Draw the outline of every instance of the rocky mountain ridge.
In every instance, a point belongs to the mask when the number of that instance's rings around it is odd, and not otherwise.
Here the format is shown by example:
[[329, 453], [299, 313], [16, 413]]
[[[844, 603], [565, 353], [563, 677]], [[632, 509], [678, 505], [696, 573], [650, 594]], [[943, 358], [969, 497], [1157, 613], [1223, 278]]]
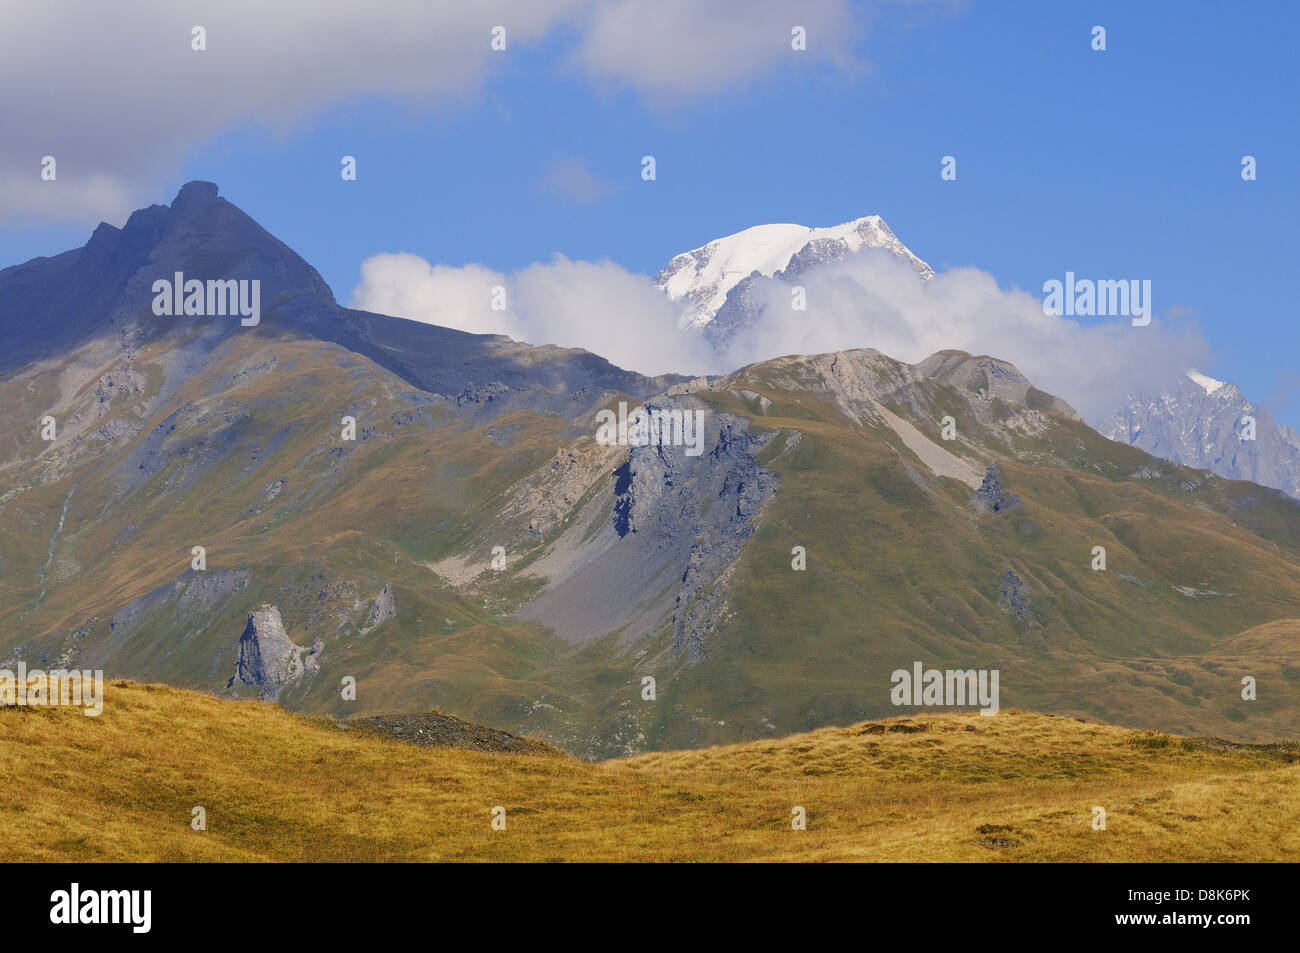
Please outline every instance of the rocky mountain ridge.
[[1114, 440], [1142, 448], [1153, 455], [1233, 479], [1247, 480], [1282, 490], [1300, 500], [1300, 436], [1290, 427], [1276, 422], [1267, 408], [1248, 399], [1236, 384], [1218, 381], [1191, 370], [1172, 393], [1128, 395], [1124, 404], [1097, 424], [1098, 431]]

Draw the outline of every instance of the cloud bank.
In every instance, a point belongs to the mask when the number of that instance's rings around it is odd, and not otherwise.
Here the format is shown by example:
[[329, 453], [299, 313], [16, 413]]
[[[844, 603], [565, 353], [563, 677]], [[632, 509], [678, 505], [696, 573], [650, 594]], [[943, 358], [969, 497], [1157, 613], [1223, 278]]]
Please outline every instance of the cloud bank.
[[704, 374], [713, 366], [709, 350], [701, 337], [679, 331], [680, 310], [649, 279], [607, 261], [585, 263], [558, 256], [551, 262], [534, 264], [508, 276], [478, 264], [459, 267], [432, 265], [415, 254], [380, 254], [363, 262], [360, 282], [352, 296], [352, 307], [471, 332], [502, 334], [532, 344], [577, 347], [597, 353], [619, 366], [651, 375], [670, 372]]
[[[724, 373], [753, 362], [790, 354], [808, 354], [867, 347], [912, 364], [946, 347], [1013, 362], [1036, 386], [1064, 398], [1091, 421], [1114, 409], [1128, 392], [1163, 390], [1191, 366], [1206, 366], [1210, 350], [1192, 321], [1155, 318], [1148, 327], [1133, 327], [1127, 318], [1088, 324], [1044, 313], [1041, 295], [1000, 287], [990, 274], [975, 268], [955, 268], [923, 283], [908, 264], [883, 251], [872, 250], [803, 273], [807, 310], [792, 308], [791, 286], [772, 279], [758, 281], [750, 292], [759, 309], [754, 325], [738, 332], [724, 358], [712, 352], [698, 333], [679, 330], [682, 312], [649, 279], [607, 261], [592, 263], [558, 258], [506, 275], [476, 264], [463, 267], [435, 266], [412, 254], [381, 254], [366, 260], [352, 306], [478, 333], [499, 333], [530, 343], [580, 347], [597, 353], [622, 367], [644, 373]], [[505, 310], [492, 310], [494, 288], [505, 288]]]
[[806, 291], [807, 311], [792, 311], [790, 286], [771, 280], [759, 282], [752, 292], [761, 309], [756, 325], [738, 337], [728, 362], [739, 365], [784, 354], [824, 352], [869, 346], [912, 364], [939, 350], [948, 348], [989, 355], [1013, 363], [1035, 386], [1068, 400], [1086, 419], [1094, 420], [1112, 410], [1128, 392], [1164, 390], [1192, 366], [1208, 366], [1210, 349], [1193, 320], [1156, 317], [1147, 327], [1133, 327], [1127, 317], [1084, 322], [1044, 313], [1042, 294], [1000, 288], [992, 275], [973, 267], [950, 269], [923, 283], [908, 264], [881, 250], [872, 250], [807, 271], [800, 279]]
[[[0, 37], [0, 87], [14, 92], [0, 99], [0, 220], [103, 219], [119, 222], [150, 195], [160, 180], [174, 177], [191, 151], [241, 123], [256, 123], [282, 134], [331, 105], [381, 96], [429, 107], [458, 105], [477, 94], [514, 51], [546, 44], [552, 70], [576, 74], [599, 89], [628, 88], [645, 98], [672, 102], [724, 92], [783, 67], [813, 63], [840, 70], [851, 65], [852, 23], [876, 5], [839, 0], [498, 0], [480, 3], [389, 0], [360, 9], [350, 0], [192, 0], [132, 0], [126, 3], [5, 2]], [[808, 30], [808, 49], [795, 55], [789, 48], [793, 24]], [[57, 160], [56, 181], [41, 181], [41, 161], [48, 154]], [[491, 50], [492, 29], [505, 27], [506, 51]], [[206, 50], [192, 49], [192, 30], [204, 28]], [[567, 188], [583, 190], [570, 171]]]

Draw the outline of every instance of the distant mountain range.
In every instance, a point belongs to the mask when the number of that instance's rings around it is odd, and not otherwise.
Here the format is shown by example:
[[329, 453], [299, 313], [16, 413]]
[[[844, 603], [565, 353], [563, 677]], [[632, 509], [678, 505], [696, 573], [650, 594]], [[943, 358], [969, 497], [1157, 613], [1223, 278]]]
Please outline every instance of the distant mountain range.
[[[170, 205], [138, 210], [121, 229], [101, 224], [85, 247], [0, 270], [0, 663], [91, 668], [340, 717], [429, 710], [540, 737], [586, 757], [759, 738], [901, 713], [891, 700], [891, 672], [916, 665], [1001, 671], [1001, 706], [1089, 716], [1136, 726], [1260, 740], [1300, 729], [1300, 505], [1278, 492], [1165, 461], [1103, 437], [997, 357], [944, 350], [912, 365], [869, 349], [775, 358], [717, 378], [643, 377], [581, 350], [531, 346], [341, 307], [314, 269], [206, 183], [189, 183]], [[758, 260], [755, 243], [722, 244], [679, 263], [674, 291], [717, 320], [749, 276], [784, 273], [893, 237], [879, 220], [863, 219], [841, 234], [786, 233]], [[260, 281], [261, 323], [246, 328], [236, 315], [155, 315], [156, 285], [181, 273], [188, 281]], [[700, 455], [676, 441], [597, 440], [597, 414], [623, 405], [706, 422]], [[1259, 681], [1259, 702], [1241, 698], [1244, 675]]]
[[[724, 362], [734, 342], [753, 324], [758, 312], [751, 294], [755, 282], [766, 277], [794, 285], [808, 269], [847, 258], [865, 250], [882, 249], [908, 262], [923, 281], [934, 277], [934, 270], [902, 243], [881, 217], [872, 215], [825, 229], [789, 224], [758, 225], [675, 256], [654, 278], [659, 289], [684, 308], [682, 323], [685, 333], [701, 333]], [[1142, 448], [1154, 455], [1234, 479], [1249, 480], [1300, 497], [1300, 438], [1292, 428], [1275, 423], [1267, 409], [1246, 399], [1237, 387], [1191, 371], [1174, 393], [1126, 395], [1096, 428], [1107, 437]], [[1254, 439], [1244, 439], [1246, 416], [1255, 420]]]
[[1235, 383], [1220, 382], [1191, 370], [1172, 393], [1128, 395], [1125, 404], [1098, 423], [1098, 430], [1109, 438], [1142, 448], [1153, 455], [1211, 471], [1226, 478], [1246, 480], [1283, 490], [1293, 497], [1300, 498], [1300, 437], [1291, 427], [1276, 423], [1267, 409], [1248, 400]]

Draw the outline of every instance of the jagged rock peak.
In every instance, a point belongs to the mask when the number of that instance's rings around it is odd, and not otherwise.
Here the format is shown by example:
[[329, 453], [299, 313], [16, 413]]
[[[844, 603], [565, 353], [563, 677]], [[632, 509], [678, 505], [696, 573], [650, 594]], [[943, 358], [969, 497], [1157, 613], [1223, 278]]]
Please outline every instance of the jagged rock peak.
[[237, 683], [262, 688], [262, 698], [272, 698], [286, 685], [299, 679], [307, 670], [316, 668], [316, 659], [305, 660], [307, 650], [293, 642], [287, 634], [278, 608], [269, 604], [264, 604], [248, 613], [246, 625], [241, 635], [235, 674], [227, 684], [228, 688]]
[[182, 186], [173, 200], [170, 206], [173, 213], [182, 216], [187, 216], [212, 204], [219, 199], [219, 188], [217, 184], [205, 181], [191, 181]]

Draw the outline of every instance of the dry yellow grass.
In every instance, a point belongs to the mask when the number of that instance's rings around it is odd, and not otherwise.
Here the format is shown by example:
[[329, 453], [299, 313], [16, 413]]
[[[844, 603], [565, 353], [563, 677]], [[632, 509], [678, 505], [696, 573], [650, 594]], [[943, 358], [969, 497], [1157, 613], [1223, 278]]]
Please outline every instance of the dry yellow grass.
[[[74, 710], [0, 708], [0, 860], [963, 860], [1203, 861], [1300, 859], [1300, 769], [1295, 748], [1232, 749], [1053, 716], [1019, 713], [911, 717], [727, 747], [656, 754], [596, 764], [571, 759], [422, 748], [363, 734], [257, 702], [233, 702], [168, 686], [109, 684], [103, 716], [90, 719]], [[506, 807], [507, 830], [492, 831], [489, 814], [496, 804]], [[1093, 805], [1107, 808], [1107, 831], [1091, 830]], [[791, 808], [807, 809], [808, 830], [791, 830]], [[191, 808], [206, 808], [208, 830], [191, 830]]]

